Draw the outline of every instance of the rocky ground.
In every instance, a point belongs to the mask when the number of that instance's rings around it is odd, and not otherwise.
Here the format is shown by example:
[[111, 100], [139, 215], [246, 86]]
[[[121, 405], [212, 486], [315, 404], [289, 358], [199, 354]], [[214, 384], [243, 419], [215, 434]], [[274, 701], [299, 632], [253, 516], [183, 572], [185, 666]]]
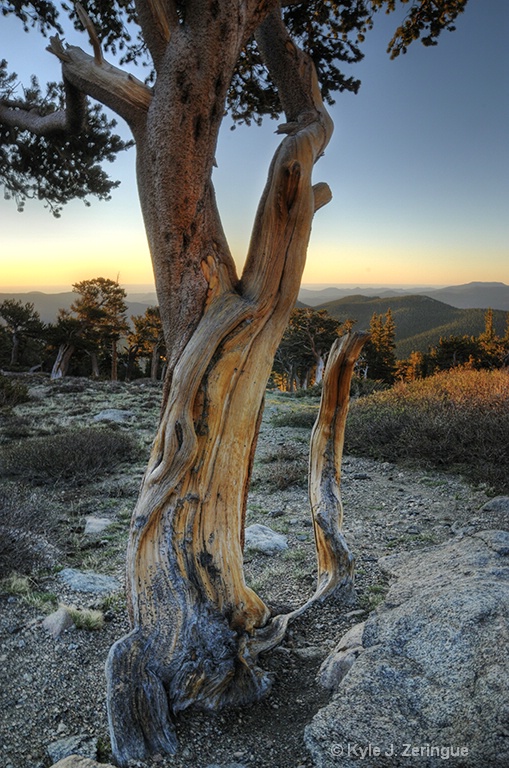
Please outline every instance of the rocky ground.
[[[63, 582], [58, 570], [67, 566], [97, 572], [123, 580], [123, 559], [128, 523], [144, 464], [144, 455], [139, 462], [83, 486], [46, 489], [69, 531], [60, 545], [57, 565], [33, 577], [28, 593], [5, 588], [0, 596], [0, 764], [5, 768], [45, 768], [57, 760], [56, 742], [80, 736], [84, 754], [108, 761], [110, 754], [105, 699], [104, 663], [110, 645], [128, 630], [122, 589], [108, 596], [76, 591]], [[355, 597], [348, 605], [328, 603], [315, 606], [293, 624], [282, 646], [262, 658], [262, 666], [274, 674], [273, 690], [266, 700], [247, 709], [214, 713], [186, 712], [177, 723], [181, 751], [173, 759], [155, 756], [151, 765], [193, 768], [252, 766], [259, 768], [302, 768], [312, 765], [303, 740], [303, 728], [330, 697], [315, 681], [318, 668], [344, 632], [374, 610], [388, 588], [377, 564], [379, 556], [421, 548], [426, 558], [426, 548], [456, 535], [508, 525], [488, 503], [488, 489], [473, 488], [458, 477], [344, 456], [342, 484], [345, 535], [356, 557]], [[269, 393], [255, 467], [253, 488], [249, 498], [247, 526], [259, 522], [287, 536], [288, 548], [275, 556], [246, 552], [246, 578], [272, 608], [283, 611], [297, 607], [312, 594], [314, 586], [314, 551], [305, 486], [305, 458], [310, 429], [302, 427], [275, 427], [272, 419], [283, 411], [316, 408], [316, 403]], [[63, 384], [56, 386], [36, 380], [28, 403], [18, 406], [2, 424], [3, 445], [21, 435], [50, 434], [74, 424], [89, 425], [104, 408], [128, 409], [132, 415], [117, 428], [136, 434], [146, 455], [157, 418], [159, 391], [150, 385]], [[105, 619], [102, 628], [93, 631], [71, 627], [54, 638], [42, 624], [57, 602], [101, 611]], [[108, 518], [112, 525], [99, 534], [85, 533], [86, 517]]]

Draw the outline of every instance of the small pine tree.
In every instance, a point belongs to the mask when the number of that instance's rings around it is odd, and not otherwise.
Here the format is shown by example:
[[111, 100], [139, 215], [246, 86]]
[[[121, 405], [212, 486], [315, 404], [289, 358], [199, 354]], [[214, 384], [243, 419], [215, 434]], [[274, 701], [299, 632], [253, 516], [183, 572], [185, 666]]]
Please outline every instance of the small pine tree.
[[371, 319], [369, 331], [371, 336], [364, 348], [363, 356], [367, 378], [383, 381], [389, 384], [394, 383], [396, 368], [395, 343], [395, 324], [389, 307], [384, 319], [382, 314], [378, 315], [374, 313]]
[[497, 336], [494, 325], [492, 309], [488, 309], [485, 314], [485, 329], [479, 336], [477, 340], [479, 347], [479, 367], [484, 368], [499, 368], [503, 363], [505, 355], [504, 344], [504, 340]]
[[81, 322], [84, 330], [84, 335], [91, 345], [90, 357], [92, 362], [93, 374], [98, 377], [99, 371], [97, 359], [97, 352], [101, 352], [111, 359], [111, 380], [117, 380], [117, 345], [121, 335], [128, 331], [128, 324], [125, 314], [127, 307], [125, 302], [126, 292], [117, 282], [105, 278], [99, 277], [73, 284], [73, 291], [79, 296], [70, 307]]

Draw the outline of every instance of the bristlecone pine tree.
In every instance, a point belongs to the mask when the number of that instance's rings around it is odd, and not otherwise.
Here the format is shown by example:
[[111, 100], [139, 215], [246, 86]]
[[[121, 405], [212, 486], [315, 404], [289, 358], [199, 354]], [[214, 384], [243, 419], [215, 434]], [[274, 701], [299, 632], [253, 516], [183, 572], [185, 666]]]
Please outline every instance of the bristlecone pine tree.
[[[331, 198], [327, 184], [312, 184], [312, 169], [327, 147], [333, 127], [322, 100], [338, 90], [356, 90], [359, 83], [340, 74], [338, 60], [359, 61], [359, 46], [377, 8], [393, 9], [393, 0], [246, 0], [141, 0], [107, 3], [91, 0], [71, 13], [75, 24], [87, 28], [94, 54], [52, 36], [49, 48], [62, 64], [63, 87], [51, 86], [44, 97], [35, 81], [22, 99], [13, 97], [13, 81], [3, 62], [0, 69], [1, 172], [8, 190], [21, 206], [25, 196], [35, 195], [57, 210], [70, 198], [94, 193], [106, 198], [110, 190], [98, 163], [123, 147], [103, 114], [86, 104], [87, 95], [126, 120], [136, 143], [138, 188], [153, 264], [168, 360], [160, 424], [133, 517], [127, 556], [127, 590], [132, 631], [112, 647], [107, 664], [109, 718], [114, 756], [120, 766], [155, 752], [172, 753], [176, 748], [174, 714], [192, 705], [212, 708], [255, 701], [269, 690], [269, 678], [257, 664], [258, 654], [280, 642], [291, 615], [272, 617], [267, 606], [245, 583], [242, 565], [243, 535], [247, 493], [266, 384], [275, 352], [297, 297], [314, 213]], [[364, 338], [346, 337], [337, 353], [329, 357], [321, 414], [313, 436], [310, 489], [318, 555], [317, 600], [351, 581], [351, 557], [340, 533], [339, 467], [349, 375]], [[258, 121], [261, 114], [287, 116], [278, 132], [284, 137], [274, 156], [254, 224], [246, 265], [239, 277], [223, 232], [211, 180], [218, 132], [227, 107], [235, 120]], [[416, 1], [390, 45], [396, 56], [415, 38], [432, 45], [442, 28], [450, 27], [467, 0]], [[17, 14], [27, 27], [35, 19], [43, 31], [58, 28], [54, 2], [7, 3], [1, 12]], [[114, 48], [131, 61], [141, 44], [154, 66], [152, 86], [106, 62], [104, 51]]]

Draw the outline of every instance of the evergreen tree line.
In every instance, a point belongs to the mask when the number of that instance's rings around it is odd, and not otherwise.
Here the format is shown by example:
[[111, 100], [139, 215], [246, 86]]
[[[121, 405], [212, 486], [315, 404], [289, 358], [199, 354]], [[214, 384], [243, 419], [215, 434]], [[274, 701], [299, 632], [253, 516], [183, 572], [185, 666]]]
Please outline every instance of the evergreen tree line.
[[[143, 315], [127, 316], [126, 291], [115, 281], [99, 277], [75, 283], [72, 288], [77, 297], [69, 310], [60, 309], [55, 324], [43, 324], [33, 304], [9, 298], [0, 305], [0, 367], [12, 370], [44, 370], [56, 379], [69, 374], [129, 380], [142, 376], [158, 379], [164, 375], [165, 349], [161, 321], [158, 306], [148, 307]], [[509, 321], [503, 338], [495, 332], [492, 309], [486, 311], [484, 331], [476, 337], [467, 335], [443, 337], [426, 353], [412, 352], [406, 360], [396, 360], [396, 327], [390, 308], [385, 315], [374, 313], [370, 322], [370, 337], [357, 364], [357, 377], [390, 384], [397, 380], [410, 381], [460, 366], [476, 369], [496, 369], [509, 365]], [[336, 338], [351, 330], [356, 321], [339, 322], [324, 310], [297, 308], [292, 312], [289, 324], [276, 354], [271, 385], [290, 392], [320, 384], [328, 353]]]
[[[385, 315], [374, 313], [369, 326], [370, 338], [364, 347], [358, 362], [356, 372], [358, 377], [391, 385], [397, 380], [409, 381], [430, 376], [440, 371], [461, 367], [476, 369], [497, 369], [509, 365], [509, 318], [504, 336], [497, 335], [494, 326], [492, 309], [486, 310], [484, 331], [477, 336], [470, 335], [441, 337], [436, 345], [429, 348], [428, 353], [412, 352], [407, 359], [398, 360], [396, 356], [396, 327], [390, 308]], [[291, 316], [289, 325], [276, 355], [273, 379], [275, 385], [289, 392], [320, 383], [328, 352], [335, 339], [350, 330], [356, 321], [351, 320], [341, 323], [328, 315], [326, 310], [294, 309]]]
[[158, 307], [148, 307], [143, 315], [127, 317], [126, 291], [115, 281], [100, 277], [75, 283], [72, 287], [76, 297], [69, 310], [60, 308], [55, 324], [44, 324], [32, 303], [23, 304], [20, 300], [9, 299], [0, 304], [0, 366], [12, 370], [40, 370], [51, 373], [52, 378], [57, 379], [67, 375], [103, 377], [128, 380], [147, 375], [154, 379], [162, 378], [165, 361], [165, 352], [161, 321]]

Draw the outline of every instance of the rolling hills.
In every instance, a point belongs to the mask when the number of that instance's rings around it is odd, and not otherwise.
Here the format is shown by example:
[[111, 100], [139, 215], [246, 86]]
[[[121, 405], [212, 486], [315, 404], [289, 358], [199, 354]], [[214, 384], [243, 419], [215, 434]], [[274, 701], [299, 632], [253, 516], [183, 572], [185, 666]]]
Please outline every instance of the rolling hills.
[[384, 298], [388, 298], [415, 295], [426, 296], [437, 300], [456, 308], [489, 308], [509, 311], [509, 286], [501, 282], [477, 282], [439, 288], [435, 287], [415, 286], [408, 288], [384, 286], [364, 287], [347, 287], [329, 286], [325, 288], [313, 289], [309, 286], [302, 288], [299, 294], [299, 300], [309, 306], [316, 307], [325, 303], [335, 301], [346, 297], [353, 298], [357, 295]]
[[[460, 335], [477, 335], [484, 330], [485, 309], [460, 309], [426, 296], [418, 295], [382, 297], [368, 297], [359, 295], [341, 299], [316, 306], [317, 310], [323, 309], [342, 322], [349, 319], [356, 320], [355, 328], [359, 330], [368, 330], [372, 314], [385, 314], [390, 308], [396, 327], [396, 354], [399, 359], [404, 359], [413, 351], [427, 352], [429, 347], [437, 343], [441, 336]], [[507, 321], [507, 312], [495, 309], [493, 313], [495, 329], [500, 336], [504, 334]]]

